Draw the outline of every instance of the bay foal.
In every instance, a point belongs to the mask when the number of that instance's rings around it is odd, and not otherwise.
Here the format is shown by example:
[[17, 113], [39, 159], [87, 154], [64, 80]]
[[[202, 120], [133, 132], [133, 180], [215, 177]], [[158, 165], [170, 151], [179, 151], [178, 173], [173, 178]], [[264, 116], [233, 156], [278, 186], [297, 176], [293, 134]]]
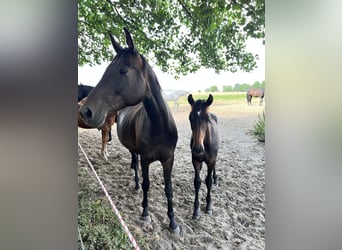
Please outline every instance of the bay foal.
[[205, 180], [207, 188], [206, 207], [205, 213], [212, 214], [211, 192], [212, 180], [214, 180], [214, 185], [217, 185], [217, 177], [215, 169], [217, 153], [218, 153], [218, 141], [217, 118], [214, 114], [209, 112], [208, 107], [213, 103], [213, 96], [210, 94], [207, 100], [194, 100], [191, 94], [188, 97], [188, 102], [191, 106], [191, 110], [189, 117], [192, 133], [190, 145], [192, 156], [192, 161], [195, 171], [194, 185], [195, 189], [195, 195], [193, 217], [195, 219], [199, 219], [200, 215], [199, 200], [199, 191], [201, 184], [200, 171], [201, 171], [203, 162], [205, 162], [207, 166], [207, 175]]

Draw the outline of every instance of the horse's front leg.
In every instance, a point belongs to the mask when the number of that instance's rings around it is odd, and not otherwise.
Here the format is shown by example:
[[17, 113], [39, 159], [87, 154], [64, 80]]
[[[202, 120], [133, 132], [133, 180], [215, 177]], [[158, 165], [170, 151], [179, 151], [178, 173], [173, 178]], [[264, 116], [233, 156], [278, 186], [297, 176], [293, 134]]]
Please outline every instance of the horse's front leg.
[[112, 137], [111, 132], [111, 128], [110, 126], [108, 133], [108, 139], [107, 144], [110, 145], [112, 144]]
[[102, 147], [101, 152], [106, 161], [108, 161], [108, 158], [109, 154], [107, 148], [107, 143], [109, 138], [108, 134], [108, 130], [107, 130], [103, 128], [101, 128], [102, 142]]
[[130, 151], [132, 159], [131, 164], [131, 168], [134, 169], [135, 175], [135, 190], [139, 190], [140, 187], [139, 182], [139, 175], [138, 168], [139, 170], [138, 159], [138, 154], [134, 153], [136, 152]]
[[148, 198], [147, 196], [150, 184], [149, 177], [149, 162], [147, 162], [142, 156], [141, 159], [141, 163], [143, 182], [142, 180], [143, 198], [142, 204], [143, 210], [142, 214], [141, 219], [147, 222], [151, 222], [151, 219], [149, 215], [148, 208]]
[[216, 188], [218, 184], [216, 171], [214, 166], [213, 173], [213, 184]]
[[199, 196], [199, 191], [201, 184], [200, 171], [202, 166], [202, 162], [192, 159], [192, 161], [195, 171], [194, 185], [195, 189], [194, 209], [193, 214], [193, 219], [199, 219], [200, 217]]
[[180, 229], [177, 223], [176, 224], [173, 208], [173, 201], [172, 203], [173, 195], [172, 182], [171, 178], [173, 165], [174, 161], [174, 156], [172, 155], [167, 161], [163, 162], [162, 161], [163, 170], [165, 185], [165, 194], [167, 198], [168, 207], [168, 211], [167, 213], [170, 221], [169, 228], [172, 233], [178, 234], [180, 231]]
[[215, 166], [215, 162], [208, 164], [208, 172], [205, 182], [206, 180], [207, 192], [206, 203], [207, 201], [206, 210], [205, 212], [209, 214], [212, 214], [211, 194], [212, 180], [212, 173], [214, 172]]

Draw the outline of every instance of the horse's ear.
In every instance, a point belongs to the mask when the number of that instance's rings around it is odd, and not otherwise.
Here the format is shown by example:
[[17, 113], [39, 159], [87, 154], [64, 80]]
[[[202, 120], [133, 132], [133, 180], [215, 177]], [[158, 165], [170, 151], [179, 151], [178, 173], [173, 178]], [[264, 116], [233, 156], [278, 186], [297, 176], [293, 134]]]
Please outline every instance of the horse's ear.
[[188, 94], [188, 103], [191, 105], [193, 105], [194, 101], [195, 102], [191, 93], [189, 96]]
[[205, 103], [207, 105], [205, 106], [210, 106], [212, 104], [213, 100], [213, 97], [210, 93], [209, 96]]
[[128, 29], [126, 28], [124, 28], [125, 33], [126, 37], [126, 42], [129, 48], [133, 50], [135, 50], [135, 49], [132, 37]]
[[122, 50], [124, 49], [117, 43], [112, 35], [112, 34], [109, 33], [110, 39], [114, 49], [116, 52], [117, 53], [118, 53]]

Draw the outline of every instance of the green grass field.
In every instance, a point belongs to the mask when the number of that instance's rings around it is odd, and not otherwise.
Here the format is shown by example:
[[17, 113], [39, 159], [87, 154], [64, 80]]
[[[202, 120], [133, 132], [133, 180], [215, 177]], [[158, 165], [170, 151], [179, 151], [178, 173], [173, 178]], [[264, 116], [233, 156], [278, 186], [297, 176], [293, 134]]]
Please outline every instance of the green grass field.
[[[210, 93], [211, 94], [212, 94], [214, 98], [214, 103], [219, 104], [224, 104], [231, 103], [229, 104], [237, 103], [235, 104], [242, 103], [246, 103], [246, 93], [244, 92], [227, 92], [199, 93], [197, 92], [192, 94], [195, 100], [200, 99], [207, 99]], [[183, 96], [178, 100], [179, 106], [183, 106], [188, 105], [187, 98], [187, 96]], [[173, 102], [168, 102], [171, 108], [172, 106], [173, 108]]]

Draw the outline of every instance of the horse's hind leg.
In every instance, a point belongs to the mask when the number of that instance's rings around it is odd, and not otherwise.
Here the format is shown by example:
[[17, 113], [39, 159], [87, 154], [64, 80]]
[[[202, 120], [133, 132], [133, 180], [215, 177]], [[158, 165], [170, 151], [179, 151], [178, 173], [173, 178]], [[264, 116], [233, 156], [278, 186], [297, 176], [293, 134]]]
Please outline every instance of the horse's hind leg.
[[131, 164], [131, 168], [134, 169], [135, 175], [135, 190], [139, 190], [140, 187], [139, 182], [139, 175], [138, 171], [139, 167], [138, 160], [138, 154], [134, 153], [135, 152], [130, 151], [132, 158]]
[[213, 171], [215, 168], [215, 162], [209, 165], [208, 166], [208, 173], [206, 179], [205, 178], [207, 188], [207, 192], [206, 203], [207, 201], [206, 209], [206, 213], [211, 214], [212, 214], [211, 194], [212, 179], [212, 175]]
[[199, 199], [199, 191], [201, 184], [200, 172], [202, 164], [202, 162], [197, 161], [193, 160], [193, 164], [195, 171], [194, 185], [195, 189], [194, 209], [193, 214], [193, 219], [199, 219], [200, 217]]
[[163, 162], [162, 163], [164, 176], [165, 186], [165, 194], [167, 198], [168, 209], [167, 213], [170, 221], [169, 228], [172, 233], [177, 234], [181, 231], [178, 225], [175, 220], [173, 209], [173, 204], [172, 199], [173, 197], [172, 182], [171, 178], [173, 165], [174, 160], [174, 156], [173, 155], [167, 161]]

